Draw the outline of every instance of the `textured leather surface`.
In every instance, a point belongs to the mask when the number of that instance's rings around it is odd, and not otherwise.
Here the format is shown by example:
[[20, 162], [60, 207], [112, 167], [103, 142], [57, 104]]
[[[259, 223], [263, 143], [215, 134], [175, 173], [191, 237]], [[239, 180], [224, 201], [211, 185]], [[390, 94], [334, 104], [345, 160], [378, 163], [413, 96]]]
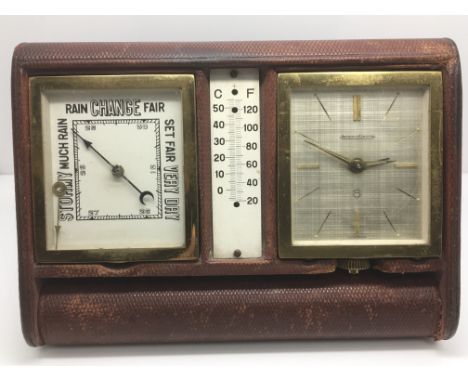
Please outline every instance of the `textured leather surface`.
[[273, 41], [212, 42], [166, 43], [62, 43], [30, 44], [20, 45], [15, 53], [20, 65], [45, 66], [51, 62], [59, 62], [64, 66], [72, 66], [90, 63], [104, 66], [106, 62], [127, 64], [131, 59], [136, 68], [153, 64], [163, 66], [165, 62], [200, 66], [206, 63], [212, 65], [227, 62], [241, 62], [251, 60], [258, 64], [271, 63], [275, 65], [296, 62], [302, 65], [305, 57], [309, 64], [336, 61], [354, 61], [362, 62], [362, 57], [372, 57], [373, 61], [382, 61], [391, 58], [395, 61], [414, 62], [430, 62], [435, 56], [439, 62], [453, 58], [454, 48], [449, 40], [415, 40], [360, 40], [338, 41], [287, 41], [283, 42]]
[[[438, 339], [449, 338], [456, 330], [459, 311], [459, 272], [461, 157], [461, 99], [460, 68], [456, 46], [450, 40], [369, 40], [365, 41], [331, 41], [188, 43], [23, 44], [16, 49], [13, 60], [12, 87], [21, 305], [23, 330], [26, 339], [31, 345], [51, 344], [161, 342], [168, 341], [385, 337], [429, 336]], [[443, 254], [442, 258], [416, 262], [409, 260], [378, 260], [373, 270], [354, 276], [335, 270], [335, 262], [331, 260], [305, 262], [278, 260], [276, 248], [276, 98], [276, 73], [280, 71], [311, 70], [442, 70], [444, 83], [444, 189]], [[174, 72], [195, 73], [197, 93], [198, 158], [200, 197], [200, 260], [189, 264], [140, 264], [113, 266], [99, 264], [65, 265], [46, 265], [35, 262], [32, 217], [30, 135], [28, 79], [34, 75], [146, 73]], [[211, 258], [212, 233], [208, 74], [209, 68], [220, 66], [258, 66], [261, 71], [262, 99], [262, 171], [263, 259], [252, 261], [216, 261]]]
[[49, 344], [101, 344], [138, 342], [142, 343], [159, 342], [239, 340], [397, 337], [420, 336], [432, 336], [438, 324], [440, 304], [435, 280], [426, 274], [411, 278], [399, 275], [366, 274], [361, 277], [354, 277], [340, 272], [332, 275], [323, 275], [312, 278], [308, 277], [259, 279], [200, 279], [195, 283], [189, 279], [155, 280], [102, 280], [96, 281], [84, 280], [63, 282], [56, 280], [45, 283], [40, 300], [40, 330], [42, 339]]

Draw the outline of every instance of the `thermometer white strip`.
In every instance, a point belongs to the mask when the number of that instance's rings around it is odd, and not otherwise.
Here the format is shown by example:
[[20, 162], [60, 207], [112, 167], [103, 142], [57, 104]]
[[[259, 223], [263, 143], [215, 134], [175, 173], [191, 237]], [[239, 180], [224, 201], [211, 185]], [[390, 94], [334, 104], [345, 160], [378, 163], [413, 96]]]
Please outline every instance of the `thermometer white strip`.
[[259, 73], [257, 69], [217, 69], [210, 72], [211, 131], [212, 183], [213, 231], [213, 257], [218, 258], [247, 258], [262, 257], [261, 216], [261, 182]]

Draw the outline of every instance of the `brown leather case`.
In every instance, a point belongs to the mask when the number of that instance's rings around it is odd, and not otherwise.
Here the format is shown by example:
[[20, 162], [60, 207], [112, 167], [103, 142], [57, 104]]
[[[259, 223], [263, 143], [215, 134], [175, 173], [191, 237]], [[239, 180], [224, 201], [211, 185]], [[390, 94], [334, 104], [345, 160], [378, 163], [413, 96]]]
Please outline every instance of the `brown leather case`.
[[[22, 44], [15, 49], [12, 71], [12, 96], [21, 306], [23, 334], [30, 345], [57, 344], [96, 344], [198, 341], [397, 337], [431, 337], [437, 340], [450, 338], [456, 331], [459, 316], [460, 250], [461, 132], [461, 87], [459, 58], [454, 42], [444, 39], [425, 40], [394, 40], [174, 43]], [[372, 269], [353, 275], [336, 268], [336, 260], [297, 261], [279, 259], [277, 253], [276, 208], [276, 76], [278, 72], [325, 70], [440, 70], [443, 74], [443, 162], [443, 253], [440, 258], [423, 260], [393, 259], [372, 261]], [[140, 263], [119, 265], [91, 264], [39, 264], [35, 258], [32, 214], [30, 117], [29, 108], [29, 77], [45, 75], [139, 73], [193, 73], [196, 79], [200, 223], [200, 259], [195, 262]], [[263, 258], [256, 260], [215, 260], [211, 257], [212, 241], [209, 100], [209, 70], [214, 67], [259, 67], [261, 76]]]

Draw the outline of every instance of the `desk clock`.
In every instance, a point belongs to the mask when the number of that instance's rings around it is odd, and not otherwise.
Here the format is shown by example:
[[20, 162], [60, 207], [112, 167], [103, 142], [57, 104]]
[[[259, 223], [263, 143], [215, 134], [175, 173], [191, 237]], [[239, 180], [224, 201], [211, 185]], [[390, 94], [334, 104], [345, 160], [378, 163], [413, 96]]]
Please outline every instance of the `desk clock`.
[[428, 337], [445, 340], [455, 333], [459, 312], [460, 195], [461, 175], [461, 85], [458, 52], [453, 42], [445, 39], [424, 40], [384, 40], [180, 43], [64, 43], [20, 44], [13, 55], [12, 95], [21, 307], [24, 338], [30, 345], [53, 345], [343, 338]]

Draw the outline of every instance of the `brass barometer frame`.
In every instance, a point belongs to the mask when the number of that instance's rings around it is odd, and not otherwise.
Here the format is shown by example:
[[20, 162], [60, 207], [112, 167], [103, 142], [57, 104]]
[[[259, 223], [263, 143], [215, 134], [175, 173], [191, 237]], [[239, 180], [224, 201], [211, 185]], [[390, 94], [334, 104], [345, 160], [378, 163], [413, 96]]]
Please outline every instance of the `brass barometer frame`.
[[[157, 261], [178, 260], [195, 260], [198, 256], [198, 199], [195, 112], [195, 80], [192, 74], [129, 74], [127, 75], [81, 75], [59, 76], [43, 76], [31, 77], [29, 81], [30, 93], [31, 133], [32, 155], [34, 242], [37, 260], [42, 263], [80, 263], [113, 262]], [[44, 124], [44, 95], [47, 91], [56, 90], [97, 90], [123, 89], [152, 89], [156, 90], [171, 89], [179, 89], [182, 107], [183, 153], [184, 157], [185, 211], [185, 246], [177, 248], [142, 248], [108, 249], [48, 250], [46, 246], [46, 233], [45, 202], [43, 134], [46, 128]]]

